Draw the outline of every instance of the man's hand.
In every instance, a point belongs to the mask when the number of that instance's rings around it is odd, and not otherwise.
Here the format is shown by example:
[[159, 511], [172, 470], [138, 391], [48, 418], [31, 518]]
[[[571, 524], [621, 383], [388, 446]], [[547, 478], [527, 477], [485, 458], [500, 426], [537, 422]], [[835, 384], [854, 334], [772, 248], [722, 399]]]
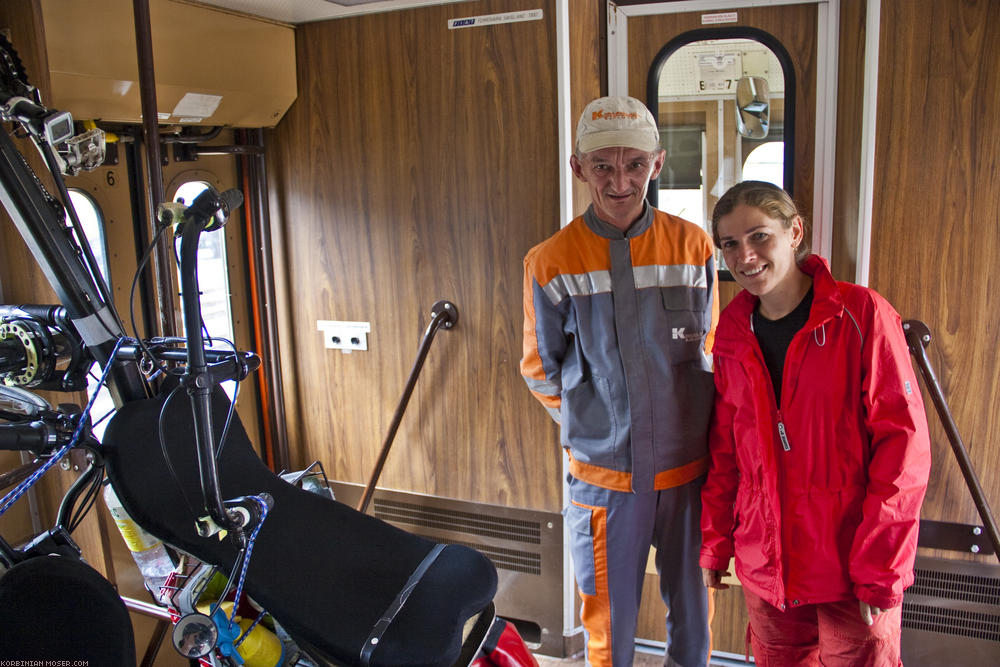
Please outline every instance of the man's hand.
[[885, 611], [884, 609], [873, 606], [863, 601], [859, 601], [861, 617], [865, 624], [871, 626], [877, 616]]
[[721, 590], [728, 589], [730, 585], [722, 583], [722, 578], [729, 575], [728, 571], [710, 569], [702, 567], [703, 582], [706, 588], [712, 588]]

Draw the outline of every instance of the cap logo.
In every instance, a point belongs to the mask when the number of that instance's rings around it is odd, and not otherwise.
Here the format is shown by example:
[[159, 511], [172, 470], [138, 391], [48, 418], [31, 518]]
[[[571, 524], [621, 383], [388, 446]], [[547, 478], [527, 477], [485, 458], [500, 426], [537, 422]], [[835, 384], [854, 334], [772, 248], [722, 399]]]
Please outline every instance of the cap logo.
[[660, 137], [656, 122], [651, 113], [640, 100], [629, 97], [605, 97], [594, 100], [587, 105], [578, 120], [576, 148], [581, 154], [608, 147], [621, 146], [649, 152], [659, 148]]
[[625, 118], [632, 119], [638, 119], [639, 115], [635, 112], [628, 112], [618, 111], [605, 113], [603, 110], [596, 110], [592, 112], [592, 120], [603, 119], [621, 119]]

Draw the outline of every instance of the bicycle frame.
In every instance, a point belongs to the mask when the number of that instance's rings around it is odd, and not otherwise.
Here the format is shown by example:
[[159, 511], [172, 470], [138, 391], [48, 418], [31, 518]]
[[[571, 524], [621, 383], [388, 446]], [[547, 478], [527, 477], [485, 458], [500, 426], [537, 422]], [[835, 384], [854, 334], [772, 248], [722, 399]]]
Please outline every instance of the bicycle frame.
[[[53, 208], [41, 184], [6, 132], [0, 132], [0, 199], [26, 244], [54, 290], [90, 354], [102, 368], [107, 364], [117, 339], [125, 335], [111, 304], [107, 303], [95, 284], [91, 273], [82, 260], [82, 250], [72, 239], [69, 228]], [[117, 405], [148, 396], [146, 385], [136, 364], [117, 363], [109, 376], [109, 387]]]
[[[111, 362], [107, 383], [117, 409], [127, 402], [146, 398], [152, 393], [136, 362], [142, 354], [132, 346], [113, 360], [112, 354], [119, 342], [126, 334], [113, 304], [106, 299], [107, 289], [95, 282], [102, 280], [87, 246], [78, 243], [57, 206], [6, 132], [0, 132], [0, 199], [30, 251], [56, 293], [86, 353], [104, 369]], [[215, 446], [207, 396], [214, 382], [231, 377], [240, 379], [259, 365], [259, 359], [249, 353], [234, 353], [230, 362], [218, 361], [209, 368], [201, 332], [200, 303], [198, 297], [196, 262], [198, 238], [220, 207], [225, 206], [228, 215], [229, 203], [212, 190], [199, 197], [183, 218], [182, 253], [183, 299], [187, 338], [185, 381], [198, 424], [197, 446], [202, 467], [202, 486], [207, 513], [216, 526], [206, 530], [239, 530], [244, 528], [238, 515], [226, 510], [221, 494], [215, 462]], [[45, 157], [63, 199], [61, 206], [75, 219], [74, 213], [45, 135], [23, 123], [33, 141]], [[51, 113], [38, 105], [31, 104], [36, 115]]]

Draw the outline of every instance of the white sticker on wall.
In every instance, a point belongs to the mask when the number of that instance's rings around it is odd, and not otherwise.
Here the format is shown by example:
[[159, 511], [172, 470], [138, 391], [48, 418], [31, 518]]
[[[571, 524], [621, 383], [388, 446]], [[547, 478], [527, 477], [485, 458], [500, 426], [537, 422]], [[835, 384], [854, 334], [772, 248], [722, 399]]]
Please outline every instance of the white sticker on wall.
[[173, 110], [172, 115], [176, 116], [205, 118], [211, 116], [216, 110], [221, 102], [222, 97], [217, 95], [212, 95], [191, 93], [187, 93], [182, 97]]
[[462, 18], [448, 20], [448, 29], [456, 29], [525, 21], [540, 20], [543, 16], [543, 9], [535, 9], [508, 13]]
[[712, 24], [731, 23], [737, 22], [737, 12], [722, 12], [724, 13], [706, 14], [701, 15], [701, 23], [704, 25]]

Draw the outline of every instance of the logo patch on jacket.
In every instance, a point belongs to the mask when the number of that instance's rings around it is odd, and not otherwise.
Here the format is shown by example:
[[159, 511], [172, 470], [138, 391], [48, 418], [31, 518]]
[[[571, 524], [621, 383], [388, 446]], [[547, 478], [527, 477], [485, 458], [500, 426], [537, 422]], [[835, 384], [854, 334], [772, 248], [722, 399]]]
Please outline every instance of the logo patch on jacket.
[[674, 327], [672, 330], [672, 340], [682, 340], [686, 342], [698, 342], [702, 337], [702, 332], [687, 332], [686, 328], [682, 327]]

